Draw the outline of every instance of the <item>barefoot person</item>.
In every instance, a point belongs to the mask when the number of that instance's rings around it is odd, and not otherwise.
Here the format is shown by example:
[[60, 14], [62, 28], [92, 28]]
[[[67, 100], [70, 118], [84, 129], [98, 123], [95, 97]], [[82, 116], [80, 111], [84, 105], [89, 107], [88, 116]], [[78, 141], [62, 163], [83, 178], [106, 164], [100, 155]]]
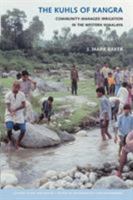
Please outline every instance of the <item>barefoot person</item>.
[[[133, 115], [131, 113], [131, 106], [128, 104], [126, 104], [123, 109], [124, 109], [123, 114], [118, 117], [118, 123], [119, 139], [120, 143], [119, 144], [119, 155], [120, 155], [122, 147], [125, 145], [126, 138], [129, 132], [131, 132], [133, 129]], [[115, 142], [117, 142], [117, 134], [115, 137]]]
[[48, 123], [51, 121], [51, 117], [53, 113], [53, 104], [54, 98], [50, 96], [51, 97], [47, 97], [49, 98], [43, 102], [42, 105], [42, 113], [39, 118], [39, 122], [43, 120], [44, 119], [45, 119], [49, 122]]
[[126, 143], [124, 147], [123, 146], [120, 158], [120, 163], [119, 170], [118, 170], [116, 175], [120, 177], [122, 176], [122, 172], [125, 164], [126, 164], [127, 160], [127, 157], [128, 153], [132, 152], [133, 154], [133, 129], [128, 135], [126, 139]]
[[[19, 81], [15, 81], [13, 84], [12, 91], [8, 92], [5, 97], [6, 110], [5, 115], [5, 120], [7, 131], [8, 138], [16, 147], [17, 149], [20, 145], [21, 141], [22, 140], [24, 136], [26, 131], [26, 127], [24, 117], [24, 113], [23, 113], [25, 106], [25, 95], [20, 90], [20, 85]], [[19, 140], [15, 141], [12, 135], [12, 132], [13, 128], [15, 130], [20, 130], [20, 134], [18, 139]]]
[[100, 100], [100, 122], [101, 134], [103, 141], [106, 140], [106, 136], [110, 139], [112, 138], [108, 131], [109, 122], [111, 119], [111, 105], [109, 100], [105, 95], [105, 91], [103, 87], [100, 87], [96, 89], [96, 91], [97, 95]]

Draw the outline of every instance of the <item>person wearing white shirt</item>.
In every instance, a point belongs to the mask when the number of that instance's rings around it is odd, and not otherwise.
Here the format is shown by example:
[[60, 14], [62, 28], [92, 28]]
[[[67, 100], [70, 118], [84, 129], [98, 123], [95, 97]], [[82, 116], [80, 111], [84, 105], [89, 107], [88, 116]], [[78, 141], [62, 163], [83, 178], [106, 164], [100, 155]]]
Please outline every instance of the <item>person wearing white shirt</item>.
[[128, 97], [129, 93], [127, 88], [128, 86], [129, 85], [125, 82], [122, 83], [122, 88], [121, 86], [118, 92], [117, 96], [120, 102], [119, 110], [119, 114], [122, 113], [123, 108], [124, 106], [128, 101]]
[[[24, 93], [20, 91], [20, 85], [19, 81], [15, 81], [13, 84], [12, 91], [8, 92], [5, 97], [6, 110], [5, 113], [5, 121], [7, 130], [7, 134], [9, 139], [16, 147], [17, 148], [19, 148], [21, 141], [23, 138], [25, 134], [26, 130], [26, 126], [24, 116], [24, 110], [26, 102]], [[15, 141], [12, 135], [12, 130], [20, 130], [20, 134], [17, 141]]]
[[113, 71], [109, 68], [108, 64], [106, 64], [102, 67], [101, 72], [102, 76], [103, 74], [104, 80], [104, 88], [106, 89], [107, 93], [108, 94], [109, 94], [109, 90], [108, 79], [108, 74]]

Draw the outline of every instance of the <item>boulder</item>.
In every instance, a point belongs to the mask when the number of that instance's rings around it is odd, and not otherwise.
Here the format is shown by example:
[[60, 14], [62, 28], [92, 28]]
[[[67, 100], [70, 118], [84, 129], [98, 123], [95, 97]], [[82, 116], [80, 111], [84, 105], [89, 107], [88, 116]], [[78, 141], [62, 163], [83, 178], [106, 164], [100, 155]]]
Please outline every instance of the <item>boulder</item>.
[[56, 91], [67, 92], [67, 87], [63, 84], [65, 83], [51, 81], [49, 81], [45, 82], [45, 83], [47, 87], [47, 91]]
[[48, 178], [45, 177], [40, 180], [36, 182], [36, 186], [41, 186], [47, 183], [48, 182]]
[[129, 172], [130, 170], [131, 169], [127, 166], [124, 166], [123, 171], [124, 172]]
[[83, 174], [80, 179], [81, 183], [85, 184], [89, 182], [89, 178], [87, 176]]
[[8, 78], [9, 77], [9, 73], [5, 72], [2, 73], [2, 78]]
[[77, 170], [77, 167], [73, 167], [73, 168], [69, 170], [67, 174], [71, 177], [74, 177]]
[[128, 188], [126, 184], [123, 180], [116, 176], [111, 176], [107, 177], [104, 177], [98, 180], [93, 187], [95, 189], [126, 189]]
[[50, 181], [51, 182], [48, 182], [40, 187], [39, 189], [55, 189], [55, 185], [54, 182]]
[[1, 182], [0, 180], [1, 188], [2, 188], [8, 185], [11, 185], [16, 186], [18, 184], [18, 180], [16, 176], [12, 170], [4, 170], [2, 171], [1, 172]]
[[128, 178], [132, 180], [133, 180], [133, 171], [130, 171], [128, 174]]
[[[57, 145], [61, 143], [61, 139], [59, 137], [57, 133], [47, 128], [43, 125], [35, 125], [28, 123], [26, 125], [26, 130], [27, 130], [25, 135], [21, 143], [22, 147], [29, 148], [40, 148], [53, 146]], [[14, 130], [13, 134], [16, 140], [18, 138], [19, 132], [20, 131], [15, 132]]]
[[71, 189], [72, 188], [72, 184], [74, 183], [67, 182], [66, 183], [63, 188], [67, 189]]
[[75, 174], [75, 178], [78, 179], [80, 179], [81, 178], [83, 174], [80, 172], [76, 172]]
[[133, 180], [129, 180], [129, 179], [125, 181], [126, 185], [130, 188], [133, 188]]
[[129, 162], [128, 165], [131, 170], [133, 170], [133, 160]]
[[16, 76], [18, 72], [14, 70], [12, 70], [9, 72], [9, 76], [15, 78], [16, 78]]
[[33, 98], [34, 97], [36, 97], [40, 96], [41, 93], [40, 92], [38, 88], [36, 88], [32, 93]]
[[129, 161], [133, 161], [133, 153], [129, 153], [128, 156], [127, 160]]
[[7, 185], [2, 189], [14, 189], [16, 187], [12, 185]]
[[86, 189], [91, 189], [93, 185], [91, 184], [93, 183], [89, 183], [85, 184], [85, 186]]
[[2, 189], [15, 189], [20, 190], [25, 189], [23, 187], [19, 186], [7, 185]]
[[81, 185], [80, 188], [81, 190], [86, 189], [85, 185]]
[[59, 179], [62, 179], [68, 175], [66, 172], [60, 172], [58, 176], [59, 176]]
[[45, 173], [45, 178], [49, 179], [54, 176], [57, 176], [57, 172], [53, 170], [50, 170]]
[[89, 107], [96, 107], [97, 105], [97, 103], [96, 102], [92, 102], [88, 101], [87, 104]]
[[[9, 169], [8, 158], [9, 157], [5, 154], [1, 152], [0, 165], [0, 169], [2, 169], [0, 170]], [[5, 143], [1, 143], [1, 151], [3, 147], [4, 150], [6, 147], [7, 146], [3, 144]]]
[[56, 182], [57, 187], [60, 187], [65, 188], [65, 187], [67, 183], [67, 181], [63, 179], [61, 179]]
[[33, 79], [37, 82], [37, 87], [39, 90], [40, 91], [48, 92], [51, 91], [56, 91], [67, 92], [67, 87], [63, 84], [65, 83], [50, 81], [46, 81], [39, 78], [38, 78]]
[[70, 134], [65, 131], [61, 132], [59, 132], [58, 135], [60, 138], [62, 143], [65, 142], [74, 141], [75, 139], [75, 137], [71, 134]]
[[[60, 144], [64, 142], [74, 141], [75, 139], [76, 138], [72, 135], [64, 131], [65, 132], [61, 132], [57, 133], [52, 130], [51, 130], [43, 125], [40, 125], [27, 123], [26, 126], [26, 130], [27, 130], [25, 135], [21, 143], [22, 147], [29, 148], [40, 148], [54, 146]], [[14, 131], [13, 134], [15, 139], [17, 139], [20, 132], [18, 131]]]
[[56, 176], [52, 176], [50, 179], [50, 180], [55, 181], [59, 180], [58, 179], [58, 176], [54, 175]]
[[90, 183], [94, 184], [95, 183], [97, 178], [97, 174], [95, 172], [91, 172], [89, 175], [89, 179]]
[[66, 176], [63, 180], [64, 180], [71, 183], [73, 182], [73, 180], [70, 176]]
[[81, 137], [87, 137], [88, 136], [87, 132], [88, 131], [82, 130], [78, 132], [77, 131], [77, 135]]
[[37, 85], [37, 89], [40, 91], [45, 91], [45, 81], [39, 78], [35, 78], [34, 81], [36, 81]]

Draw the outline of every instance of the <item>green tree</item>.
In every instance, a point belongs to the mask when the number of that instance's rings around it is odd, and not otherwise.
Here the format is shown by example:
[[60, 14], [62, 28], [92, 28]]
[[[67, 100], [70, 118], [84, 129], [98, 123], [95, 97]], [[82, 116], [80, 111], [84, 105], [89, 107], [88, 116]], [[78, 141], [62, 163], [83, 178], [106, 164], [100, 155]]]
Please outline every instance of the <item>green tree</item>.
[[18, 9], [13, 9], [13, 11], [9, 11], [9, 9], [6, 14], [1, 16], [1, 48], [5, 50], [13, 49], [17, 49], [18, 47], [18, 39], [22, 33], [23, 31], [24, 24], [26, 21], [26, 14]]

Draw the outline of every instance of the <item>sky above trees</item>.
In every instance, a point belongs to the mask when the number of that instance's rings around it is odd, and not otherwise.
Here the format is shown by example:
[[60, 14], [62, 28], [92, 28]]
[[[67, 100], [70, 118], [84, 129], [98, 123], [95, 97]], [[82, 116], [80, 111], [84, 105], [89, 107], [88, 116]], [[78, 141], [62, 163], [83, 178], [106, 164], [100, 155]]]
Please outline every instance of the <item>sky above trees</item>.
[[[123, 15], [124, 19], [123, 23], [125, 27], [122, 27], [116, 28], [118, 34], [120, 34], [125, 31], [127, 31], [133, 27], [132, 22], [133, 13], [132, 15], [133, 5], [133, 1], [131, 0], [123, 0], [125, 1], [117, 0], [86, 0], [67, 0], [65, 1], [59, 0], [12, 0], [2, 0], [0, 4], [0, 13], [1, 15], [5, 14], [8, 10], [12, 10], [13, 8], [17, 8], [25, 12], [27, 16], [27, 23], [25, 24], [25, 28], [27, 28], [29, 21], [31, 21], [34, 16], [38, 15], [41, 21], [42, 20], [43, 21], [45, 28], [45, 30], [44, 35], [45, 39], [51, 39], [53, 35], [53, 31], [55, 30], [59, 30], [59, 33], [64, 26], [70, 26], [71, 28], [72, 33], [74, 33], [78, 34], [85, 30], [87, 28], [85, 27], [71, 27], [71, 22], [57, 21], [55, 21], [55, 17], [60, 16], [61, 16], [61, 14], [57, 15], [58, 14], [40, 14], [39, 11], [38, 7], [43, 6], [41, 7], [46, 7], [53, 6], [51, 7], [58, 6], [73, 6], [71, 7], [77, 6], [81, 7], [82, 6], [86, 6], [84, 7], [91, 6], [118, 6], [116, 7], [122, 6], [124, 10], [124, 14]], [[66, 14], [62, 17], [67, 16], [65, 17], [71, 16], [76, 17], [74, 16], [83, 17], [90, 17], [90, 15], [88, 14], [75, 14], [69, 15], [71, 14]], [[111, 14], [111, 18], [113, 16], [122, 16], [122, 14], [118, 15], [114, 14]], [[102, 16], [107, 16], [106, 14], [104, 15], [97, 14], [95, 15], [99, 17]], [[95, 28], [95, 30], [96, 30], [100, 28]]]

